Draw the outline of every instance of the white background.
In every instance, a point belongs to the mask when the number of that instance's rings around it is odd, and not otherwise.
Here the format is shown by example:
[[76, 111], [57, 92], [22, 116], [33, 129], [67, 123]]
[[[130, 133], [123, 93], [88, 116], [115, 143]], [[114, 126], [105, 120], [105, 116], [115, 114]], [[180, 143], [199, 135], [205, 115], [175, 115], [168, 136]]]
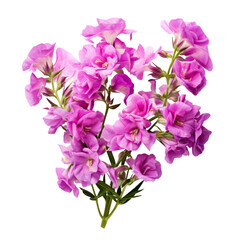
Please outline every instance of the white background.
[[[174, 240], [223, 239], [240, 240], [240, 191], [239, 121], [239, 89], [240, 85], [239, 72], [239, 56], [240, 20], [238, 2], [233, 0], [223, 1], [150, 0], [144, 1], [92, 1], [50, 1], [36, 1], [2, 1], [0, 5], [0, 65], [1, 89], [0, 93], [1, 107], [1, 123], [0, 220], [0, 239], [5, 240], [26, 239], [24, 240], [53, 239], [145, 239], [151, 237], [155, 239]], [[151, 45], [156, 49], [161, 46], [168, 51], [172, 38], [160, 28], [160, 21], [181, 17], [186, 21], [196, 21], [203, 29], [210, 40], [209, 48], [214, 67], [212, 72], [207, 73], [208, 85], [198, 96], [192, 97], [189, 92], [189, 99], [202, 107], [202, 112], [211, 112], [211, 117], [204, 125], [213, 132], [203, 154], [196, 158], [192, 156], [175, 160], [171, 166], [164, 161], [164, 150], [155, 144], [153, 151], [162, 164], [163, 176], [157, 182], [144, 184], [143, 196], [119, 207], [110, 220], [105, 230], [100, 228], [100, 221], [95, 204], [81, 194], [77, 200], [72, 194], [65, 193], [58, 188], [55, 167], [63, 167], [58, 144], [62, 142], [60, 132], [56, 135], [47, 135], [48, 129], [41, 118], [46, 115], [44, 103], [31, 108], [24, 97], [24, 86], [29, 83], [30, 73], [21, 71], [22, 63], [32, 46], [41, 43], [56, 43], [58, 47], [62, 47], [77, 57], [79, 49], [86, 43], [80, 34], [86, 25], [96, 25], [96, 18], [106, 19], [112, 17], [120, 17], [126, 20], [128, 28], [137, 30], [133, 42], [137, 48], [137, 43], [142, 43], [145, 47]], [[138, 82], [146, 90], [146, 81]]]

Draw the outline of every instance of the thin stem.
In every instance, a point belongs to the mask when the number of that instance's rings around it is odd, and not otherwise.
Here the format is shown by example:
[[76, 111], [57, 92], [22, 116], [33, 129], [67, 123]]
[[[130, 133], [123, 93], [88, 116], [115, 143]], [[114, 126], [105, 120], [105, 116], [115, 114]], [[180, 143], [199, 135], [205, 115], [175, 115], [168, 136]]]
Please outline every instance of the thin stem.
[[91, 185], [92, 187], [93, 192], [96, 199], [96, 203], [98, 211], [99, 214], [102, 219], [103, 217], [103, 215], [102, 215], [100, 210], [97, 196], [93, 185]]
[[60, 107], [63, 108], [62, 103], [60, 100], [60, 99], [56, 90], [54, 84], [53, 76], [51, 74], [50, 78], [52, 86], [52, 89], [54, 93], [54, 97], [56, 98], [58, 102]]
[[102, 126], [100, 132], [98, 136], [98, 138], [100, 138], [105, 124], [106, 119], [109, 109], [109, 104], [106, 103], [106, 108], [104, 116], [104, 121], [103, 119]]
[[[109, 219], [115, 211], [120, 203], [119, 201], [119, 199], [111, 212], [108, 216], [107, 219]], [[123, 189], [120, 195], [120, 199], [121, 199], [128, 184], [126, 184]]]
[[154, 126], [158, 123], [158, 118], [154, 123], [148, 130], [148, 132], [150, 132]]
[[167, 101], [169, 94], [169, 90], [170, 86], [169, 82], [170, 78], [170, 72], [174, 62], [180, 53], [181, 52], [177, 52], [177, 48], [175, 48], [174, 51], [171, 62], [168, 69], [166, 76], [167, 86], [167, 88], [165, 92], [166, 95], [165, 98], [163, 105], [163, 107], [165, 107], [167, 103]]

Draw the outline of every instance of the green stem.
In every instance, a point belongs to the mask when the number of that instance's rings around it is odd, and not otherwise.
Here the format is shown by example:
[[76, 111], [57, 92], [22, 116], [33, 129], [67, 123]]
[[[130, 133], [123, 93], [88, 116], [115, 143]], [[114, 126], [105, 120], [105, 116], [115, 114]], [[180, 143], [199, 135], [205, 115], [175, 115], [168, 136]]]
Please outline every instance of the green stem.
[[166, 76], [167, 86], [167, 88], [165, 92], [165, 99], [163, 105], [164, 108], [166, 106], [169, 94], [169, 90], [170, 86], [169, 82], [170, 78], [170, 72], [172, 68], [174, 62], [180, 53], [180, 52], [177, 51], [177, 48], [175, 48], [174, 51], [171, 62], [168, 69]]
[[100, 132], [98, 136], [98, 138], [100, 138], [105, 124], [106, 119], [109, 109], [109, 104], [106, 103], [106, 108], [104, 116], [104, 121], [103, 119], [102, 126]]
[[150, 132], [154, 126], [158, 123], [158, 118], [154, 123], [148, 130], [148, 132]]
[[[120, 203], [120, 201], [118, 200], [110, 214], [109, 213], [111, 205], [111, 201], [109, 205], [109, 201], [108, 203], [106, 198], [106, 203], [105, 208], [105, 210], [107, 206], [108, 207], [107, 211], [109, 212], [107, 213], [106, 217], [104, 212], [104, 217], [102, 218], [101, 227], [104, 228], [105, 228], [109, 218], [111, 217], [117, 208]], [[128, 184], [127, 183], [123, 189], [120, 195], [120, 199], [121, 199], [126, 188]]]
[[97, 196], [93, 185], [91, 185], [92, 187], [93, 192], [96, 199], [96, 203], [98, 211], [99, 214], [102, 219], [103, 217], [103, 215], [102, 215], [100, 210]]
[[60, 99], [56, 90], [54, 84], [53, 76], [51, 74], [50, 78], [52, 86], [52, 91], [53, 89], [54, 96], [57, 100], [59, 104], [60, 107], [63, 108], [62, 103], [60, 100]]

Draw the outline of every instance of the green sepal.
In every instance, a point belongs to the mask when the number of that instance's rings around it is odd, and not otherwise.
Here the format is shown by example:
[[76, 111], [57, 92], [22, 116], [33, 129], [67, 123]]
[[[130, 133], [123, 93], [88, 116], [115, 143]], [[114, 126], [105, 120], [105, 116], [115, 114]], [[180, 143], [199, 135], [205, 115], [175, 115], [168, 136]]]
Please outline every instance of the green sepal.
[[62, 72], [63, 69], [62, 69], [58, 71], [53, 73], [52, 76], [52, 78], [55, 78], [58, 74]]

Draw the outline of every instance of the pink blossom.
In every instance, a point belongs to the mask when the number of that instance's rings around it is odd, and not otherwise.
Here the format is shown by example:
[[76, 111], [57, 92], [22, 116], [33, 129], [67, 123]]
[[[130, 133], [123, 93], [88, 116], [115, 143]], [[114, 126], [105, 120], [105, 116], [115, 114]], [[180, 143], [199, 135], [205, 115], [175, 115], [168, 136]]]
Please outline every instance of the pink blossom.
[[27, 70], [28, 69], [34, 71], [37, 69], [44, 73], [49, 73], [50, 69], [51, 71], [52, 64], [52, 60], [55, 44], [52, 45], [47, 43], [45, 44], [40, 44], [33, 47], [29, 53], [28, 56], [23, 63], [22, 67], [23, 71]]
[[84, 148], [82, 152], [75, 153], [73, 157], [74, 161], [73, 169], [73, 173], [76, 178], [82, 185], [84, 187], [88, 186], [92, 184], [96, 184], [99, 180], [100, 176], [107, 172], [107, 168], [105, 164], [100, 160], [98, 155], [97, 153], [90, 150], [91, 149]]
[[95, 99], [99, 97], [98, 91], [100, 88], [102, 84], [102, 80], [99, 75], [95, 75], [87, 74], [86, 72], [82, 71], [80, 71], [76, 80], [74, 81], [72, 99], [73, 97], [73, 101], [77, 101], [77, 102], [82, 100], [88, 103], [89, 104]]
[[161, 110], [161, 112], [166, 120], [166, 124], [165, 128], [171, 132], [175, 137], [184, 138], [189, 138], [193, 134], [195, 127], [195, 122], [194, 118], [199, 112], [200, 107], [197, 106], [192, 104], [188, 104], [185, 102], [179, 101], [172, 104], [169, 104]]
[[42, 98], [42, 91], [43, 91], [46, 84], [46, 80], [43, 78], [37, 78], [32, 72], [30, 80], [30, 84], [25, 87], [25, 95], [31, 107], [32, 106], [37, 105], [40, 101]]
[[156, 80], [152, 80], [154, 79], [150, 80], [149, 81], [151, 85], [151, 91], [141, 91], [137, 93], [142, 96], [145, 95], [150, 99], [152, 104], [151, 108], [155, 111], [157, 111], [161, 108], [163, 104], [162, 100], [160, 100], [157, 96], [158, 93], [156, 91]]
[[113, 183], [112, 187], [115, 188], [119, 187], [118, 186], [119, 173], [124, 171], [128, 168], [125, 166], [120, 166], [116, 168], [115, 168], [108, 166], [108, 171], [110, 178]]
[[175, 60], [173, 67], [173, 71], [176, 75], [178, 81], [183, 85], [191, 92], [195, 95], [197, 95], [203, 88], [206, 84], [206, 81], [204, 68], [199, 65], [195, 60], [191, 61], [187, 61], [181, 62], [177, 60]]
[[62, 69], [61, 73], [61, 77], [67, 77], [68, 80], [76, 78], [78, 73], [77, 68], [80, 63], [69, 53], [65, 50], [61, 48], [58, 48], [56, 51], [56, 61], [54, 65], [54, 71], [56, 72]]
[[66, 123], [69, 112], [65, 110], [64, 109], [51, 107], [48, 112], [47, 116], [43, 118], [44, 121], [46, 125], [48, 125], [50, 127], [48, 133], [50, 134], [54, 134], [58, 128], [59, 127], [65, 123]]
[[79, 193], [79, 191], [74, 182], [76, 181], [76, 178], [75, 178], [71, 169], [70, 170], [66, 170], [62, 168], [56, 168], [56, 171], [58, 179], [58, 186], [63, 190], [67, 192], [71, 192], [73, 191], [75, 197], [78, 197]]
[[89, 25], [83, 30], [82, 34], [85, 38], [91, 42], [93, 42], [89, 39], [96, 37], [100, 37], [105, 41], [108, 43], [113, 44], [116, 38], [119, 34], [128, 34], [132, 35], [132, 33], [136, 31], [132, 30], [125, 29], [126, 25], [124, 20], [120, 18], [111, 18], [106, 20], [101, 19], [97, 19], [98, 23], [98, 26], [94, 27]]
[[134, 85], [131, 80], [127, 75], [120, 73], [114, 76], [111, 81], [111, 89], [117, 92], [120, 92], [124, 94], [125, 96], [124, 101], [125, 105], [128, 98], [134, 91]]
[[189, 152], [187, 148], [187, 144], [180, 141], [176, 141], [175, 139], [168, 140], [166, 139], [162, 139], [163, 143], [165, 147], [165, 159], [168, 163], [172, 163], [173, 162], [175, 158], [179, 158], [183, 156], [184, 155], [189, 155]]
[[211, 71], [213, 67], [211, 59], [209, 55], [208, 48], [209, 41], [207, 37], [200, 27], [194, 22], [186, 23], [181, 19], [173, 19], [175, 20], [171, 20], [168, 24], [166, 21], [162, 22], [162, 26], [164, 30], [165, 30], [169, 33], [173, 33], [175, 35], [175, 39], [174, 44], [179, 50], [186, 49], [184, 52], [184, 55], [193, 57], [199, 64], [208, 70]]
[[[143, 76], [144, 71], [150, 70], [149, 66], [150, 66], [152, 60], [156, 58], [159, 50], [156, 52], [155, 53], [152, 47], [148, 47], [145, 52], [145, 50], [142, 45], [139, 45], [132, 58], [133, 58], [134, 61], [132, 67], [130, 71], [130, 73], [134, 75], [140, 80], [144, 77]], [[135, 59], [137, 60], [134, 60]]]
[[79, 56], [82, 70], [89, 74], [94, 74], [98, 73], [101, 77], [104, 81], [105, 80], [107, 76], [112, 74], [114, 70], [118, 69], [120, 65], [118, 62], [120, 54], [117, 51], [112, 45], [105, 43], [101, 43], [97, 44], [96, 49], [94, 46], [90, 45], [85, 45], [81, 51], [79, 52]]
[[148, 121], [144, 121], [143, 119], [135, 119], [131, 116], [126, 116], [123, 118], [121, 118], [112, 125], [114, 126], [106, 125], [105, 126], [102, 133], [102, 137], [108, 142], [109, 150], [110, 151], [125, 149], [129, 151], [134, 151], [138, 149], [142, 143], [150, 150], [156, 139], [155, 134], [147, 131], [146, 128], [150, 126], [152, 124]]
[[67, 127], [69, 131], [73, 138], [77, 141], [81, 141], [84, 143], [88, 144], [90, 149], [91, 148], [93, 151], [97, 151], [98, 147], [98, 142], [96, 138], [96, 135], [100, 132], [102, 124], [103, 119], [104, 117], [102, 113], [98, 111], [90, 111], [79, 107], [75, 109], [74, 110], [74, 111], [69, 114], [68, 119]]
[[145, 94], [141, 96], [142, 95], [136, 94], [132, 94], [128, 99], [126, 108], [123, 109], [122, 113], [120, 113], [120, 116], [129, 115], [133, 116], [135, 118], [147, 118], [151, 113], [150, 111], [152, 107], [152, 105], [148, 98]]
[[133, 169], [133, 173], [140, 179], [144, 180], [145, 181], [155, 181], [155, 180], [160, 178], [162, 174], [161, 168], [161, 164], [157, 161], [155, 156], [152, 154], [149, 155], [145, 154], [138, 154], [135, 160], [132, 158], [127, 159], [127, 162], [132, 169]]

